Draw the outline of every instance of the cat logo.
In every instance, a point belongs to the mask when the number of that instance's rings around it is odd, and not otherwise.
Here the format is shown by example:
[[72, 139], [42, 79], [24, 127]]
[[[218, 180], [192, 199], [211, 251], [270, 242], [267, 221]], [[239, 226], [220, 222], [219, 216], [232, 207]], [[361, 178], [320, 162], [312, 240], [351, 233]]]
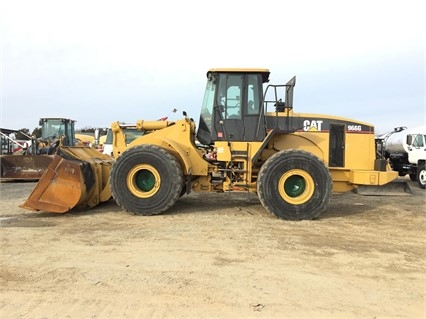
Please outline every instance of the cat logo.
[[305, 120], [303, 123], [303, 130], [306, 131], [321, 131], [322, 129], [322, 125], [323, 121], [321, 120]]

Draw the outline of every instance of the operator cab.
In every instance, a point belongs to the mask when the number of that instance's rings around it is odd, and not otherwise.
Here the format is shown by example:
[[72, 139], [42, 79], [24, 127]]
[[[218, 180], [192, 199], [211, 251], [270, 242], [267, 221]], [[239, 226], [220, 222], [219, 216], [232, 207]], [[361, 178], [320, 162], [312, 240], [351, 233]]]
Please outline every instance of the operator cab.
[[210, 69], [207, 74], [207, 81], [197, 134], [197, 138], [203, 145], [209, 145], [219, 140], [230, 141], [262, 141], [266, 135], [265, 116], [263, 106], [263, 83], [268, 82], [270, 72], [266, 69]]
[[41, 125], [42, 136], [41, 136], [43, 140], [54, 139], [59, 139], [63, 136], [63, 145], [68, 146], [74, 146], [75, 144], [74, 120], [72, 120], [61, 118], [42, 118], [39, 122], [40, 127]]
[[39, 154], [53, 154], [56, 148], [60, 143], [64, 146], [74, 146], [76, 142], [75, 138], [74, 125], [75, 121], [73, 120], [61, 118], [40, 118], [39, 124], [41, 127], [42, 135], [41, 137], [43, 141], [47, 141], [49, 145], [46, 147], [41, 148], [36, 151]]

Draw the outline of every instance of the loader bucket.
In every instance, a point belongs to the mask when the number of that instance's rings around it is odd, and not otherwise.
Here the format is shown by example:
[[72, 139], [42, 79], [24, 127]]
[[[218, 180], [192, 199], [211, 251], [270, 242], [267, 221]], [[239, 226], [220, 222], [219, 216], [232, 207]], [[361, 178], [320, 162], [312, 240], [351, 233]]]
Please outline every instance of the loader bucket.
[[26, 180], [39, 180], [53, 159], [53, 155], [1, 155], [0, 158], [1, 163], [0, 168], [0, 177], [1, 181]]
[[379, 186], [367, 185], [363, 185], [356, 188], [355, 192], [360, 195], [371, 196], [407, 196], [412, 195], [412, 191], [410, 187], [406, 181], [397, 179], [384, 185]]
[[20, 207], [27, 209], [56, 213], [65, 213], [72, 209], [83, 210], [91, 208], [111, 198], [111, 193], [109, 183], [109, 174], [114, 158], [89, 147], [71, 146], [73, 147], [60, 147], [54, 157], [52, 161], [26, 201]]

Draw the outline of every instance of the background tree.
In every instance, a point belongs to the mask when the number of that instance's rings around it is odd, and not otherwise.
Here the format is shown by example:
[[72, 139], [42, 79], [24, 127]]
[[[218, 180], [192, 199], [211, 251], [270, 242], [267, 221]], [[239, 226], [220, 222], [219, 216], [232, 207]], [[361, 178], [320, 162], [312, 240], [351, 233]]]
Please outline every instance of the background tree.
[[21, 140], [29, 140], [29, 136], [31, 135], [29, 129], [25, 128], [23, 128], [21, 129], [17, 132], [15, 136], [16, 136], [16, 139]]
[[95, 128], [91, 127], [85, 127], [81, 129], [80, 132], [83, 133], [93, 133], [95, 132]]
[[37, 127], [33, 130], [32, 135], [33, 135], [37, 138], [41, 137], [42, 131], [41, 127]]

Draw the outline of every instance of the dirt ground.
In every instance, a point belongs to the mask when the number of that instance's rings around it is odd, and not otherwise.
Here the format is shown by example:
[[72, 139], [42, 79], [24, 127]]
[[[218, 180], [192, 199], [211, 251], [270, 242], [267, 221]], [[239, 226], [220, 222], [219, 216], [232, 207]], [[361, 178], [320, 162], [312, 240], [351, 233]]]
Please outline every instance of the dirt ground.
[[181, 198], [167, 214], [149, 217], [136, 216], [121, 211], [113, 200], [88, 211], [56, 214], [29, 211], [20, 208], [36, 183], [0, 183], [1, 208], [0, 215], [1, 252], [0, 256], [0, 318], [377, 318], [426, 318], [426, 248], [426, 207], [425, 192], [409, 181], [413, 194], [408, 196], [362, 196], [351, 192], [334, 196], [328, 208], [318, 220], [294, 222], [280, 220], [266, 212], [254, 194], [193, 194]]

